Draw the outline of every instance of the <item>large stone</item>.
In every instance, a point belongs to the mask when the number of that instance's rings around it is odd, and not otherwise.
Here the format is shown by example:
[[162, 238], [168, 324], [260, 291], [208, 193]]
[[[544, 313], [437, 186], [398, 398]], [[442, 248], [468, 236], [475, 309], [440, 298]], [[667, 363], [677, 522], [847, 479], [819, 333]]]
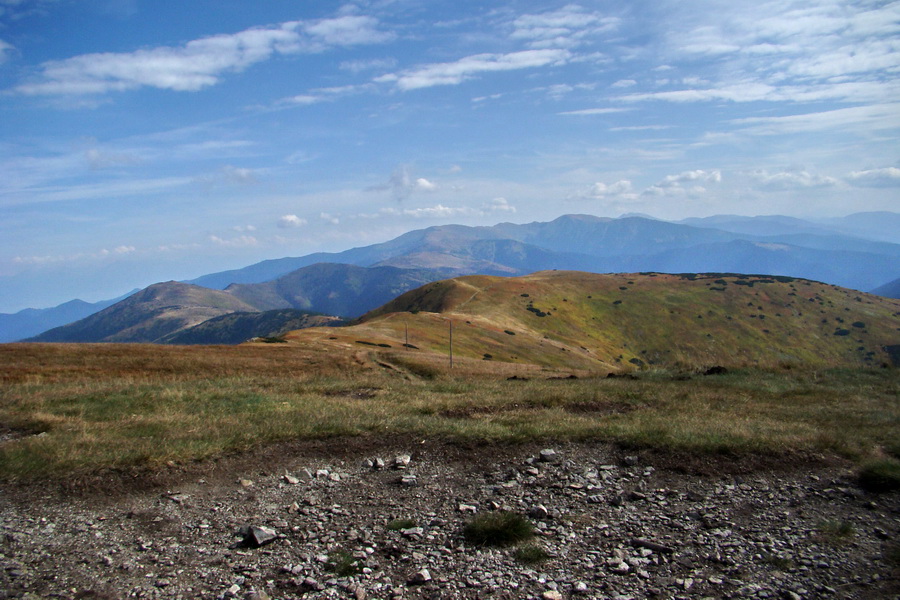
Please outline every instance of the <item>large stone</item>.
[[241, 533], [243, 536], [243, 542], [245, 546], [252, 548], [257, 548], [270, 543], [276, 540], [278, 536], [274, 529], [262, 526], [248, 526], [242, 528]]
[[408, 582], [411, 585], [422, 585], [431, 581], [432, 577], [428, 569], [423, 568], [412, 575]]

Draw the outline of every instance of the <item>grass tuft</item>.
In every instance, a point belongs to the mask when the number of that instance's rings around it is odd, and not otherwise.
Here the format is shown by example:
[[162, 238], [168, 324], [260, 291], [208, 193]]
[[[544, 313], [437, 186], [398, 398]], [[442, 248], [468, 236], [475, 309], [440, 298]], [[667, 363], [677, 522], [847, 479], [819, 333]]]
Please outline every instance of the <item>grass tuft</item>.
[[326, 569], [331, 572], [340, 577], [348, 577], [362, 572], [362, 567], [357, 559], [349, 552], [345, 550], [337, 550], [332, 552], [328, 556], [328, 560], [326, 564]]
[[520, 514], [508, 511], [493, 511], [477, 515], [467, 523], [463, 531], [464, 537], [467, 543], [477, 546], [509, 546], [531, 539], [535, 533], [531, 522]]
[[819, 525], [817, 538], [827, 543], [834, 545], [841, 545], [847, 543], [856, 533], [853, 525], [846, 521], [833, 519], [824, 521]]
[[391, 531], [398, 531], [406, 529], [410, 529], [416, 527], [416, 521], [410, 518], [401, 518], [393, 520], [387, 524], [386, 528]]
[[516, 548], [511, 555], [518, 561], [523, 564], [531, 566], [543, 563], [551, 557], [544, 548], [534, 544], [530, 544]]

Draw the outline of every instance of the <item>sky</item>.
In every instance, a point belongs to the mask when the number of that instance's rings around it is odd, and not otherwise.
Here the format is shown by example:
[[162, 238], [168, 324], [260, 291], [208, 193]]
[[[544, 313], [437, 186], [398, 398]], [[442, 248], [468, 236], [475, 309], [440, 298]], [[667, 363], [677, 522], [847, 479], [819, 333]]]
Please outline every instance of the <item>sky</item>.
[[350, 2], [283, 0], [0, 0], [0, 312], [49, 306], [75, 298], [97, 302], [163, 280], [186, 279], [271, 258], [345, 249], [385, 241], [410, 230], [448, 223], [476, 225], [546, 221], [571, 212], [613, 217], [637, 213], [670, 220], [718, 214], [836, 217], [863, 211], [900, 210], [900, 2], [861, 0], [774, 1], [692, 0], [501, 1], [365, 0]]

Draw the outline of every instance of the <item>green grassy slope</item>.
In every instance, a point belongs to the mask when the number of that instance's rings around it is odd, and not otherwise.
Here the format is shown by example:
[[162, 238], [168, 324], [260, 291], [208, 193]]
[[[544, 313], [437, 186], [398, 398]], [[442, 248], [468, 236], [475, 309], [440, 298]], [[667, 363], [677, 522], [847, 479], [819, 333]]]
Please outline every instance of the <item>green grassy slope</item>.
[[[409, 342], [420, 352], [448, 353], [450, 321], [454, 324], [454, 354], [459, 357], [586, 369], [631, 369], [657, 366], [695, 368], [714, 365], [866, 365], [897, 364], [900, 345], [900, 302], [817, 282], [783, 277], [737, 275], [595, 274], [576, 272], [548, 271], [517, 278], [470, 276], [429, 284], [402, 296], [363, 317], [357, 326], [330, 333], [332, 343], [370, 343], [402, 348], [408, 330]], [[304, 339], [300, 333], [291, 336], [298, 341]]]

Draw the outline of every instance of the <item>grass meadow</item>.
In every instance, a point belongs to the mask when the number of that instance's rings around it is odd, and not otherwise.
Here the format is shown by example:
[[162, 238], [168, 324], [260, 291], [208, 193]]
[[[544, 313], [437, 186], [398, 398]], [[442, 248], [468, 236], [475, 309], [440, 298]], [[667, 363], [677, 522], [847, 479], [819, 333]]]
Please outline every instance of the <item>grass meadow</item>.
[[723, 454], [815, 452], [842, 456], [861, 462], [900, 456], [900, 372], [895, 368], [849, 369], [738, 369], [714, 376], [659, 370], [642, 371], [636, 378], [613, 378], [581, 372], [577, 378], [564, 378], [566, 372], [488, 361], [458, 360], [451, 371], [444, 362], [413, 360], [405, 353], [364, 349], [345, 353], [286, 344], [227, 347], [180, 347], [141, 345], [67, 345], [9, 344], [0, 347], [0, 480], [25, 480], [94, 472], [106, 469], [153, 468], [169, 463], [200, 460], [289, 439], [405, 435], [469, 441], [486, 440], [499, 442], [593, 440], [640, 448]]

